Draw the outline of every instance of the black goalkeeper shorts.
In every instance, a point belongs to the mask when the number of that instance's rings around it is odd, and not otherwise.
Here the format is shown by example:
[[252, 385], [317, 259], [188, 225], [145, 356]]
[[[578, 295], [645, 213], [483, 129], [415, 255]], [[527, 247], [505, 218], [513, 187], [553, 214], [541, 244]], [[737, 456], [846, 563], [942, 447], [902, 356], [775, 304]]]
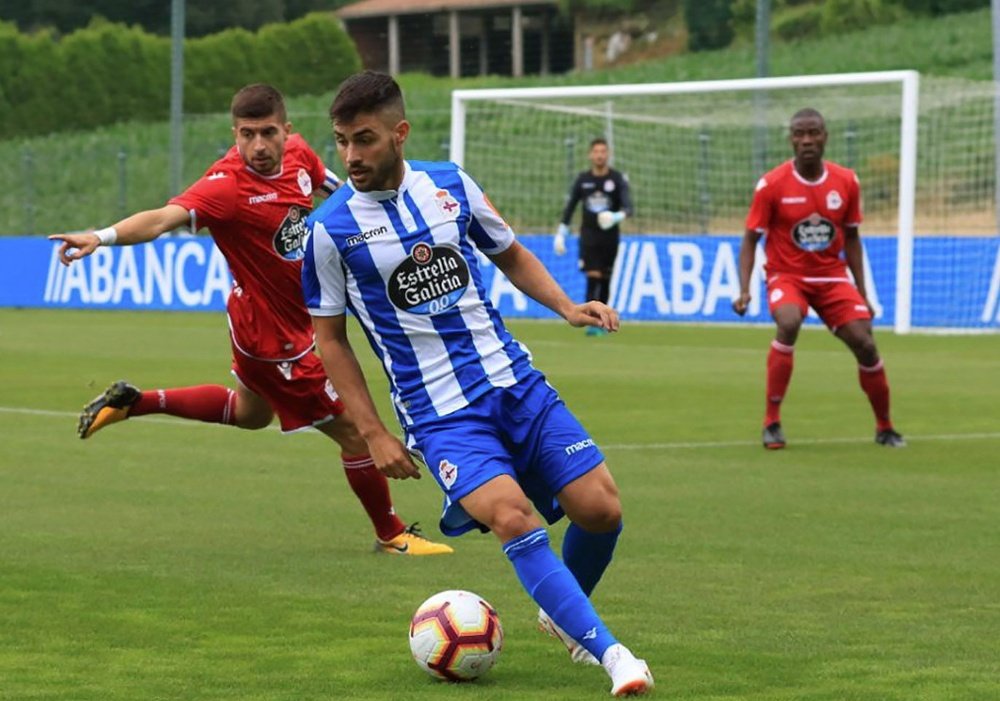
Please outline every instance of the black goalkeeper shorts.
[[617, 256], [619, 244], [619, 234], [605, 231], [595, 232], [583, 231], [581, 235], [580, 248], [580, 267], [582, 271], [587, 272], [595, 271], [600, 272], [606, 277], [610, 277]]

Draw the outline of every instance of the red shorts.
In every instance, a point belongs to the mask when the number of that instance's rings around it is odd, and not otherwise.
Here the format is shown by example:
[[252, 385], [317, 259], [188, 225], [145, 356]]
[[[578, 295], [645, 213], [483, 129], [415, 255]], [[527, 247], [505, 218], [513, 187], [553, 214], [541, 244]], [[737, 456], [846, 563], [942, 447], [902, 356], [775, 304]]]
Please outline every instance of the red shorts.
[[234, 348], [233, 353], [232, 371], [240, 383], [267, 401], [279, 418], [282, 432], [292, 432], [302, 430], [324, 423], [341, 415], [345, 410], [343, 404], [326, 375], [320, 360], [312, 351], [297, 360], [284, 362], [266, 361], [250, 358]]
[[806, 278], [785, 274], [775, 274], [768, 279], [767, 284], [769, 309], [773, 317], [776, 308], [786, 304], [792, 304], [798, 307], [805, 318], [809, 307], [813, 308], [827, 327], [834, 331], [852, 321], [861, 319], [870, 320], [872, 316], [864, 299], [852, 282], [847, 279], [817, 278]]

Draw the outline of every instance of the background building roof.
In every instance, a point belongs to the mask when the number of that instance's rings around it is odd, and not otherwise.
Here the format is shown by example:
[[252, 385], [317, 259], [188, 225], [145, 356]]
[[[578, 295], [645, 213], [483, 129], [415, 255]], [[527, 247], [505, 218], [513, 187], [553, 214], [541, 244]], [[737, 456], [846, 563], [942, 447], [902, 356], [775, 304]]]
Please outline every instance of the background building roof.
[[362, 0], [336, 10], [336, 15], [342, 19], [355, 19], [393, 15], [493, 9], [521, 6], [557, 5], [559, 0]]

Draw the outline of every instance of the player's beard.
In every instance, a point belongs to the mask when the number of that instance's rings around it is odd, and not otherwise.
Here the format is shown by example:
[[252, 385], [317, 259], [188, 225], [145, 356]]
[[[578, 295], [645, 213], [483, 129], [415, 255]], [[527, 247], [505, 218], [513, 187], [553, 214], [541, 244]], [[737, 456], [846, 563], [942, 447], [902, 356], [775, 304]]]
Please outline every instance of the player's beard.
[[400, 174], [401, 155], [394, 142], [390, 142], [388, 154], [385, 159], [371, 169], [367, 184], [361, 188], [355, 181], [355, 188], [363, 192], [380, 191], [396, 189], [393, 184]]

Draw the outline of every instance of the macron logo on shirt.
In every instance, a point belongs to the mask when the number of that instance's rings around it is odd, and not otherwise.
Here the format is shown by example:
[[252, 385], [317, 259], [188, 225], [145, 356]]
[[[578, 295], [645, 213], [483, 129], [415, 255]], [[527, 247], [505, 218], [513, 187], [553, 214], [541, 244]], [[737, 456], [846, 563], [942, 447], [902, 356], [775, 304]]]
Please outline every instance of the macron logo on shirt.
[[359, 234], [347, 237], [346, 244], [349, 247], [368, 241], [368, 240], [388, 233], [388, 229], [385, 225], [362, 232]]
[[222, 179], [226, 177], [226, 173], [223, 171], [218, 171], [220, 172], [215, 172], [208, 175], [206, 179], [211, 181], [212, 180]]
[[248, 198], [248, 204], [253, 205], [270, 201], [277, 200], [278, 196], [278, 192], [270, 192], [265, 194], [252, 196]]

